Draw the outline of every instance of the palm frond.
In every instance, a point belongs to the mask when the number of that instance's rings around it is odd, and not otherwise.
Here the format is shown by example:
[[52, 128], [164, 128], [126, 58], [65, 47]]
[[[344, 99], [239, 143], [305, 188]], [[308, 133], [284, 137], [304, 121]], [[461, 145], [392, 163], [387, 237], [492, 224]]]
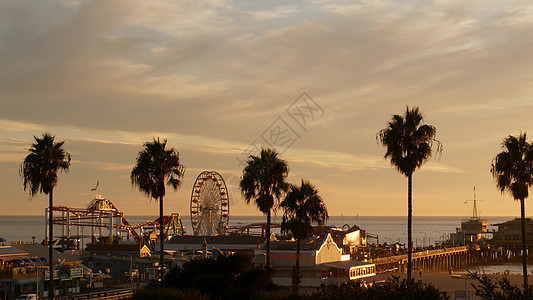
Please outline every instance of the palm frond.
[[24, 191], [29, 190], [30, 197], [35, 196], [38, 192], [49, 194], [53, 189], [57, 183], [57, 172], [68, 172], [70, 169], [71, 155], [63, 149], [64, 141], [55, 143], [55, 136], [49, 133], [44, 133], [41, 138], [34, 136], [34, 141], [28, 151], [29, 153], [21, 164], [18, 172], [23, 180]]
[[407, 108], [404, 115], [394, 115], [391, 120], [387, 123], [387, 127], [379, 131], [376, 136], [377, 141], [386, 148], [384, 158], [389, 159], [392, 166], [404, 175], [408, 176], [423, 165], [432, 155], [432, 153], [436, 153], [440, 155], [442, 152], [442, 143], [435, 138], [436, 134], [436, 130], [434, 126], [423, 124], [424, 119], [417, 106], [412, 109]]
[[239, 184], [243, 195], [247, 203], [254, 201], [256, 205], [262, 213], [267, 214], [271, 209], [275, 209], [275, 199], [279, 200], [287, 189], [287, 184], [285, 180], [289, 172], [289, 168], [285, 160], [281, 159], [276, 151], [270, 148], [264, 148], [258, 156], [250, 155], [243, 170], [243, 174]]
[[311, 233], [313, 224], [323, 225], [329, 217], [326, 206], [317, 189], [308, 181], [302, 179], [300, 187], [292, 184], [289, 187], [289, 191], [284, 199], [281, 203], [280, 206], [284, 211], [282, 222], [282, 230], [285, 232], [290, 232], [297, 239], [304, 239]]
[[491, 172], [496, 182], [497, 188], [503, 193], [507, 191], [512, 195], [515, 200], [520, 200], [528, 197], [528, 190], [533, 184], [533, 145], [527, 142], [527, 133], [519, 133], [519, 136], [507, 136], [502, 142], [502, 147], [503, 151], [497, 154], [492, 161]]
[[166, 148], [167, 140], [161, 142], [159, 138], [155, 139], [151, 142], [147, 142], [143, 144], [143, 148], [138, 155], [136, 164], [131, 172], [130, 177], [133, 186], [137, 187], [141, 193], [157, 201], [159, 198], [164, 197], [166, 192], [165, 188], [166, 184], [176, 190], [181, 186], [182, 181], [186, 168], [180, 164], [179, 152], [172, 148]]

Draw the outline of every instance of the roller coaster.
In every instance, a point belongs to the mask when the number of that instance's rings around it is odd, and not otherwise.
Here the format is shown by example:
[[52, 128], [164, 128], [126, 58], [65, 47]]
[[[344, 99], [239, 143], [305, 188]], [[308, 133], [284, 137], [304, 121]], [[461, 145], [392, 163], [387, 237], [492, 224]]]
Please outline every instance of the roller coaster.
[[[143, 239], [142, 235], [146, 229], [152, 229], [149, 231], [159, 231], [160, 222], [159, 218], [136, 225], [131, 225], [124, 216], [123, 212], [118, 209], [110, 200], [105, 198], [100, 195], [95, 195], [94, 199], [90, 202], [86, 209], [78, 208], [74, 208], [62, 205], [56, 205], [52, 207], [54, 214], [52, 223], [57, 226], [61, 226], [61, 235], [55, 235], [52, 239], [55, 243], [69, 241], [78, 241], [74, 247], [80, 248], [79, 241], [85, 238], [90, 238], [92, 243], [102, 238], [111, 240], [115, 238], [130, 240], [130, 238], [134, 239], [137, 243], [143, 244]], [[175, 235], [182, 235], [186, 233], [179, 213], [173, 213], [169, 216], [163, 216], [163, 223], [166, 238], [169, 239]], [[90, 230], [90, 235], [82, 233], [87, 226]], [[48, 208], [45, 212], [46, 225], [48, 226]], [[47, 227], [45, 235], [47, 240], [48, 227]], [[76, 232], [71, 232], [74, 227]]]

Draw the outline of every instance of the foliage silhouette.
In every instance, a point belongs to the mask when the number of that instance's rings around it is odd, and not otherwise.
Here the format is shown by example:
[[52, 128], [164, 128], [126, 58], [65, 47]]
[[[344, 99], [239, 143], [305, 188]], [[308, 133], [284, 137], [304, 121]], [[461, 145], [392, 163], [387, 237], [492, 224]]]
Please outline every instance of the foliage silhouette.
[[154, 282], [150, 284], [150, 288], [172, 288], [183, 291], [190, 290], [196, 290], [207, 296], [217, 299], [253, 299], [254, 296], [262, 292], [274, 291], [276, 287], [272, 282], [272, 275], [273, 271], [269, 268], [255, 267], [250, 256], [242, 254], [235, 254], [233, 255], [219, 255], [215, 258], [211, 259], [194, 259], [183, 264], [183, 267], [174, 267], [168, 272], [161, 282]]
[[279, 199], [287, 189], [288, 185], [285, 180], [289, 172], [289, 168], [286, 162], [280, 158], [278, 153], [274, 149], [268, 148], [263, 148], [258, 156], [250, 155], [247, 160], [240, 183], [241, 191], [247, 203], [254, 201], [261, 212], [267, 216], [266, 243], [266, 265], [270, 267], [270, 251], [271, 211], [275, 206], [274, 199]]
[[328, 212], [322, 198], [318, 193], [318, 190], [308, 181], [302, 180], [300, 186], [290, 184], [289, 191], [284, 199], [279, 206], [285, 211], [282, 220], [281, 231], [291, 233], [296, 240], [297, 244], [296, 257], [296, 261], [293, 272], [292, 289], [294, 293], [298, 293], [300, 281], [300, 263], [301, 241], [309, 236], [313, 229], [312, 224], [315, 223], [322, 226], [328, 218]]
[[152, 142], [148, 142], [144, 143], [143, 148], [138, 155], [136, 164], [133, 169], [130, 176], [132, 185], [137, 187], [144, 194], [152, 199], [159, 201], [160, 243], [160, 259], [159, 263], [160, 269], [159, 276], [162, 280], [164, 271], [164, 244], [163, 203], [163, 199], [165, 195], [165, 185], [169, 185], [176, 191], [181, 185], [183, 176], [186, 168], [180, 164], [179, 154], [174, 148], [166, 149], [167, 140], [161, 141], [154, 138]]
[[496, 155], [492, 163], [491, 172], [496, 181], [497, 188], [503, 193], [506, 191], [510, 193], [514, 199], [520, 201], [521, 209], [521, 228], [523, 276], [523, 284], [526, 290], [528, 285], [527, 270], [527, 256], [526, 239], [525, 216], [525, 200], [528, 196], [528, 188], [533, 185], [533, 146], [527, 142], [527, 133], [522, 133], [517, 137], [510, 135], [503, 140], [502, 145], [503, 151]]
[[407, 278], [410, 279], [412, 274], [412, 177], [415, 170], [420, 168], [431, 156], [434, 149], [437, 153], [442, 153], [442, 145], [439, 141], [435, 139], [436, 131], [434, 126], [423, 124], [424, 120], [422, 115], [417, 106], [410, 110], [408, 106], [404, 115], [394, 115], [388, 123], [387, 127], [378, 132], [376, 137], [381, 144], [386, 148], [385, 159], [390, 159], [391, 165], [408, 178], [408, 255]]
[[[23, 180], [23, 186], [25, 191], [29, 189], [30, 196], [33, 197], [38, 193], [43, 193], [49, 196], [48, 218], [49, 234], [49, 274], [53, 274], [53, 259], [52, 255], [53, 251], [53, 192], [57, 182], [57, 172], [69, 172], [71, 157], [69, 153], [63, 149], [64, 141], [55, 143], [55, 136], [48, 133], [44, 133], [41, 138], [34, 136], [35, 141], [28, 150], [29, 154], [25, 158], [20, 167], [19, 173]], [[50, 276], [49, 292], [50, 296], [55, 294], [53, 276]]]

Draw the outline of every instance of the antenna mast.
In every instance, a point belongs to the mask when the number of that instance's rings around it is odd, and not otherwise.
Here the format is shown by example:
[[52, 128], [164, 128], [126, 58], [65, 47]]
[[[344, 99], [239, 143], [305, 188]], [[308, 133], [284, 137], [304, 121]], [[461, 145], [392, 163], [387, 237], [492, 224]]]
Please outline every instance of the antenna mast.
[[474, 185], [474, 190], [473, 207], [473, 219], [479, 219], [478, 211], [477, 210], [476, 193], [475, 187]]

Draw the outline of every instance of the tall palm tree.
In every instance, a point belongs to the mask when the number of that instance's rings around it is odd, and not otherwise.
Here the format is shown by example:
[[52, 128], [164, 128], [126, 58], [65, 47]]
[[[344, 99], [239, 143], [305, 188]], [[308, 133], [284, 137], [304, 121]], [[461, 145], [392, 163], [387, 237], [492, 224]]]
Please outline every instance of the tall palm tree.
[[385, 159], [390, 159], [391, 165], [408, 178], [408, 258], [407, 277], [411, 280], [412, 266], [412, 178], [414, 171], [430, 158], [433, 150], [440, 154], [442, 150], [442, 145], [439, 141], [435, 139], [436, 129], [434, 126], [423, 124], [424, 120], [422, 115], [417, 106], [411, 109], [407, 107], [404, 115], [394, 115], [385, 128], [378, 132], [377, 137], [378, 141], [386, 148]]
[[29, 154], [25, 158], [20, 167], [19, 173], [23, 180], [24, 191], [29, 190], [30, 196], [33, 197], [38, 193], [43, 193], [49, 196], [48, 220], [49, 232], [48, 242], [49, 252], [49, 272], [50, 276], [49, 287], [49, 297], [53, 297], [55, 289], [53, 278], [53, 216], [53, 191], [58, 179], [58, 171], [69, 172], [71, 157], [69, 153], [65, 151], [63, 147], [64, 141], [54, 143], [55, 136], [48, 133], [44, 133], [41, 138], [33, 136], [35, 141], [28, 150]]
[[302, 180], [300, 186], [290, 184], [289, 191], [280, 206], [284, 211], [281, 227], [281, 231], [290, 232], [297, 242], [296, 263], [293, 272], [292, 286], [294, 294], [298, 292], [300, 281], [300, 263], [301, 241], [309, 236], [313, 229], [312, 224], [315, 223], [322, 226], [328, 218], [328, 214], [326, 206], [322, 198], [318, 193], [318, 190], [308, 181]]
[[164, 243], [163, 200], [165, 193], [165, 184], [176, 190], [181, 186], [183, 176], [186, 168], [180, 164], [179, 153], [173, 148], [166, 148], [167, 140], [160, 141], [158, 137], [151, 142], [144, 143], [143, 148], [138, 154], [137, 162], [132, 171], [130, 176], [132, 185], [137, 187], [139, 191], [152, 199], [159, 202], [160, 251], [159, 274], [159, 279], [162, 280], [164, 273]]
[[247, 160], [240, 183], [241, 192], [244, 196], [247, 203], [249, 203], [253, 200], [261, 212], [267, 216], [266, 249], [266, 265], [270, 267], [270, 237], [271, 211], [274, 207], [274, 198], [278, 200], [286, 190], [288, 186], [285, 180], [289, 171], [288, 163], [280, 158], [278, 153], [274, 149], [268, 148], [263, 148], [259, 156], [250, 155]]
[[491, 172], [496, 181], [497, 188], [503, 193], [506, 191], [510, 193], [514, 199], [520, 201], [521, 209], [521, 230], [522, 246], [523, 268], [523, 280], [524, 288], [528, 289], [527, 266], [526, 232], [525, 227], [525, 200], [528, 196], [528, 188], [533, 185], [533, 145], [527, 142], [525, 132], [516, 137], [510, 135], [503, 140], [502, 145], [503, 151], [495, 156], [492, 163]]

